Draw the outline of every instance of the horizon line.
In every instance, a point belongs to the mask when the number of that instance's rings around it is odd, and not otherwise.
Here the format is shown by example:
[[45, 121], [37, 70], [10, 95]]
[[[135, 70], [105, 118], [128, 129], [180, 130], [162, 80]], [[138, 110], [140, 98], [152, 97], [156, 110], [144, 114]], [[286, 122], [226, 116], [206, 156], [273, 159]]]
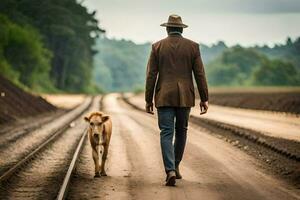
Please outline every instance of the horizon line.
[[[272, 44], [262, 43], [263, 44], [255, 43], [246, 45], [244, 44], [239, 43], [231, 44], [227, 44], [225, 40], [221, 39], [217, 39], [215, 42], [207, 43], [197, 41], [195, 41], [201, 45], [205, 45], [206, 46], [211, 47], [218, 44], [218, 43], [222, 42], [228, 47], [240, 46], [248, 48], [254, 47], [259, 46], [257, 47], [262, 47], [266, 46], [272, 48], [276, 46], [278, 46], [286, 44], [288, 39], [290, 38], [292, 42], [296, 42], [299, 38], [300, 40], [300, 35], [295, 37], [294, 38], [290, 36], [286, 36], [284, 40], [280, 42], [273, 42]], [[120, 41], [124, 40], [125, 41], [132, 42], [137, 45], [141, 45], [152, 44], [156, 41], [152, 41], [138, 42], [133, 39], [122, 37], [121, 38], [114, 36], [107, 36], [106, 34], [102, 34], [99, 38], [106, 38], [112, 40]]]

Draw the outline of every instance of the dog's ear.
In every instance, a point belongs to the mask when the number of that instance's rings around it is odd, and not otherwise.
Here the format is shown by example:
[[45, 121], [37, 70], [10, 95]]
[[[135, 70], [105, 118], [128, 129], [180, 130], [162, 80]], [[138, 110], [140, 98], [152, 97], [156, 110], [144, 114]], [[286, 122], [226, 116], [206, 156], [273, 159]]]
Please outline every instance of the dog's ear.
[[90, 122], [90, 121], [89, 117], [85, 116], [84, 119], [86, 122]]
[[111, 118], [107, 115], [104, 115], [100, 118], [102, 118], [102, 121], [103, 123], [110, 119]]

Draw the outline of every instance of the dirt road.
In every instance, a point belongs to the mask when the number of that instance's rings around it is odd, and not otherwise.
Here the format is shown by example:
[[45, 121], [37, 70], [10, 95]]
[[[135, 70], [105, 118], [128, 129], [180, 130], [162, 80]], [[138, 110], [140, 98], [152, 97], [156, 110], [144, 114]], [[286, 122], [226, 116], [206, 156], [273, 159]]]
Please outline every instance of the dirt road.
[[164, 186], [165, 173], [164, 173], [159, 142], [159, 131], [157, 127], [157, 121], [155, 117], [134, 110], [118, 98], [118, 94], [110, 94], [104, 98], [102, 111], [103, 109], [112, 116], [113, 124], [113, 134], [109, 154], [107, 168], [108, 177], [102, 177], [98, 179], [94, 179], [93, 164], [91, 153], [91, 149], [87, 140], [81, 155], [76, 172], [72, 179], [68, 199], [164, 199], [252, 199], [270, 199], [274, 200], [279, 199], [300, 199], [299, 190], [289, 187], [283, 182], [271, 176], [264, 173], [259, 167], [255, 159], [220, 139], [214, 137], [204, 131], [193, 126], [189, 128], [187, 148], [185, 154], [181, 167], [183, 179], [178, 181], [176, 187], [168, 187]]
[[[226, 123], [231, 124], [245, 128], [255, 130], [261, 132], [266, 135], [287, 139], [291, 140], [300, 141], [300, 117], [293, 114], [276, 113], [269, 111], [262, 111], [247, 109], [243, 109], [228, 107], [213, 105], [209, 105], [209, 111], [206, 115], [200, 116], [203, 118], [210, 119]], [[130, 101], [142, 108], [144, 107], [144, 99], [143, 95], [139, 95], [130, 98]], [[197, 106], [191, 111], [191, 115], [198, 116], [199, 118], [199, 106]], [[196, 101], [196, 105], [199, 105], [200, 101]]]

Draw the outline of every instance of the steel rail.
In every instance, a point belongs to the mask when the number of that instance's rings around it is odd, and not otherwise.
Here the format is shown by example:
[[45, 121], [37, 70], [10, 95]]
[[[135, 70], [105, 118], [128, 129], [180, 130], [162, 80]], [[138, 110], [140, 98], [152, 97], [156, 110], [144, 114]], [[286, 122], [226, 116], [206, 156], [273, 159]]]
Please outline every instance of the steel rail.
[[49, 144], [53, 141], [66, 130], [69, 128], [71, 122], [72, 122], [78, 118], [86, 111], [90, 108], [94, 100], [94, 98], [91, 98], [89, 103], [87, 107], [83, 109], [80, 113], [76, 114], [72, 119], [68, 120], [68, 122], [60, 128], [56, 130], [35, 149], [32, 151], [22, 159], [15, 164], [15, 165], [10, 168], [0, 176], [0, 185], [1, 185], [6, 181], [13, 175], [22, 167], [31, 160]]
[[72, 174], [75, 168], [76, 163], [83, 146], [83, 144], [85, 140], [87, 133], [87, 129], [85, 129], [84, 133], [83, 133], [81, 138], [78, 144], [76, 149], [69, 167], [63, 181], [63, 183], [59, 191], [57, 198], [57, 200], [61, 200], [65, 199], [69, 188], [69, 184], [71, 179]]
[[[69, 188], [70, 183], [72, 176], [72, 174], [76, 166], [79, 155], [82, 150], [84, 142], [87, 136], [87, 128], [86, 128], [83, 133], [81, 138], [78, 144], [74, 153], [73, 157], [66, 174], [64, 178], [63, 182], [61, 186], [56, 199], [58, 200], [62, 200], [66, 199]], [[103, 100], [105, 95], [103, 95], [100, 100], [99, 105], [100, 108], [104, 107], [103, 106]]]

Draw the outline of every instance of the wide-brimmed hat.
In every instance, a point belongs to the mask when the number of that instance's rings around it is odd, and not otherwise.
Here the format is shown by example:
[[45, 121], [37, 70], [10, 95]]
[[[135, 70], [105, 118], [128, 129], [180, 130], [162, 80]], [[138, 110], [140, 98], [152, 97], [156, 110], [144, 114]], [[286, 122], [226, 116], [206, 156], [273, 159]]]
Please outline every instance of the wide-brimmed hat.
[[161, 26], [168, 27], [180, 27], [185, 28], [189, 27], [187, 25], [182, 23], [182, 20], [180, 16], [175, 14], [173, 14], [169, 16], [168, 21], [168, 22], [161, 24]]

